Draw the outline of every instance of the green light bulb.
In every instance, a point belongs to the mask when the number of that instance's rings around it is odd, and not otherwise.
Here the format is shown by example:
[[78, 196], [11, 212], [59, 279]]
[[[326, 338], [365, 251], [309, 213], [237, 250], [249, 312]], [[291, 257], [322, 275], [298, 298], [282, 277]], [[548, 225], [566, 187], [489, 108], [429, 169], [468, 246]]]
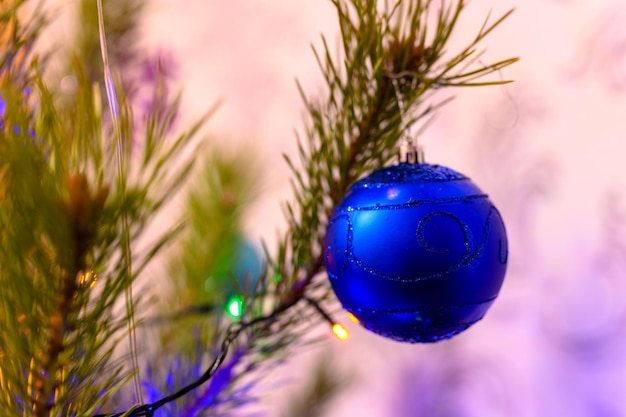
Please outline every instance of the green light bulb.
[[243, 297], [238, 294], [233, 294], [228, 301], [226, 306], [226, 310], [227, 314], [233, 318], [240, 318], [243, 313]]

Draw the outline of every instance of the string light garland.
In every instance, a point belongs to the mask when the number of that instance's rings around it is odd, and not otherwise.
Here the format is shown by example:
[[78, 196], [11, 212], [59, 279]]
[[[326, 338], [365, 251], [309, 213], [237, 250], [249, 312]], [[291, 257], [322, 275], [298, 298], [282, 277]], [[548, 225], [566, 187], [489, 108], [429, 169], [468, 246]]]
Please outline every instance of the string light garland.
[[244, 312], [244, 300], [242, 296], [236, 293], [231, 296], [228, 300], [226, 306], [226, 311], [229, 316], [235, 319], [241, 318]]
[[[348, 141], [344, 142], [337, 141], [337, 153], [333, 153], [335, 143], [320, 143], [320, 153], [309, 155], [303, 154], [305, 160], [310, 157], [309, 165], [310, 171], [306, 171], [312, 177], [318, 173], [314, 160], [326, 162], [324, 158], [333, 159], [340, 174], [336, 177], [330, 176], [327, 184], [313, 184], [321, 189], [330, 190], [330, 199], [317, 199], [322, 202], [308, 212], [301, 212], [303, 219], [295, 217], [289, 237], [306, 242], [302, 250], [293, 256], [300, 264], [290, 264], [279, 255], [281, 265], [274, 276], [277, 284], [282, 280], [294, 284], [286, 288], [286, 292], [279, 294], [278, 305], [267, 315], [254, 318], [249, 321], [243, 320], [245, 303], [243, 299], [230, 299], [226, 306], [226, 310], [232, 317], [240, 320], [231, 324], [226, 330], [217, 355], [211, 364], [198, 379], [174, 393], [166, 396], [155, 402], [138, 406], [124, 412], [112, 414], [99, 414], [94, 417], [151, 416], [161, 407], [180, 398], [206, 382], [216, 373], [227, 357], [231, 346], [244, 331], [256, 326], [265, 329], [280, 318], [279, 317], [303, 300], [313, 307], [330, 326], [333, 333], [342, 341], [349, 337], [346, 328], [333, 320], [316, 301], [306, 296], [305, 292], [315, 277], [324, 271], [325, 264], [330, 265], [331, 279], [338, 281], [341, 277], [343, 263], [338, 270], [331, 264], [328, 253], [319, 253], [317, 248], [321, 247], [324, 252], [331, 242], [337, 247], [337, 242], [326, 241], [318, 232], [322, 227], [315, 228], [316, 232], [308, 232], [307, 215], [312, 213], [335, 226], [341, 226], [339, 221], [332, 223], [332, 206], [323, 202], [329, 200], [333, 206], [341, 202], [342, 195], [361, 175], [367, 173], [366, 169], [373, 169], [372, 164], [375, 160], [381, 164], [387, 160], [389, 146], [382, 147], [391, 143], [389, 139], [397, 128], [394, 105], [391, 105], [389, 84], [393, 84], [396, 89], [414, 89], [405, 81], [413, 79], [416, 83], [425, 65], [431, 66], [439, 58], [438, 54], [446, 42], [463, 5], [463, 1], [458, 0], [458, 6], [440, 14], [435, 41], [427, 48], [423, 48], [418, 38], [410, 37], [397, 39], [398, 43], [386, 46], [392, 54], [386, 58], [391, 60], [391, 69], [380, 76], [377, 84], [368, 85], [367, 91], [377, 94], [374, 98], [368, 96], [366, 101], [359, 95], [359, 101], [344, 101], [357, 107], [360, 102], [373, 103], [372, 107], [357, 108], [353, 115], [358, 114], [364, 119], [347, 131], [335, 130], [336, 126], [320, 126], [329, 130], [319, 133], [323, 140], [349, 137]], [[452, 59], [442, 71], [441, 75], [435, 73], [433, 80], [420, 78], [424, 91], [415, 94], [401, 93], [408, 98], [407, 103], [408, 108], [417, 103], [420, 96], [427, 90], [452, 85], [473, 85], [472, 80], [510, 64], [515, 60], [503, 61], [472, 72], [452, 74], [451, 70], [473, 53], [475, 45], [501, 21], [507, 14], [492, 26], [485, 25], [474, 42], [456, 58]], [[342, 91], [343, 83], [335, 73], [335, 78], [328, 76], [332, 92], [341, 90], [342, 94], [349, 94], [353, 89], [347, 87]], [[410, 159], [401, 162], [413, 165], [421, 165], [422, 159], [419, 154], [400, 149], [401, 153]], [[356, 307], [349, 314], [350, 319], [367, 327], [368, 318]], [[301, 194], [295, 194], [300, 203], [304, 195], [307, 199], [311, 191], [318, 191], [313, 185], [301, 183]], [[337, 7], [343, 24], [347, 23], [350, 19], [340, 2], [333, 1]], [[437, 252], [440, 248], [424, 240], [426, 251]], [[352, 28], [356, 37], [357, 27], [350, 25], [344, 25], [349, 35], [343, 34], [349, 40]], [[450, 217], [432, 215], [429, 220], [455, 220]], [[412, 68], [396, 68], [394, 64], [402, 62], [407, 65], [407, 59]], [[105, 72], [108, 92], [115, 92], [110, 88], [110, 72]], [[355, 56], [350, 57], [358, 65], [366, 65], [363, 59], [359, 60]], [[415, 121], [434, 109], [429, 107], [425, 112], [411, 121]], [[180, 315], [193, 314], [198, 310], [192, 308]], [[375, 72], [381, 65], [376, 62], [370, 64]], [[341, 102], [334, 95], [331, 99], [332, 103]], [[376, 78], [370, 74], [363, 80], [372, 80]], [[404, 329], [400, 329], [400, 338], [405, 338]], [[337, 250], [336, 256], [340, 252], [347, 252], [344, 247]], [[499, 252], [505, 253], [505, 245], [501, 245]], [[316, 114], [317, 108], [311, 105], [311, 112]], [[418, 238], [425, 237], [427, 233], [422, 231]], [[355, 80], [348, 77], [347, 86]], [[320, 112], [320, 121], [327, 115]], [[325, 164], [323, 173], [330, 171]], [[358, 51], [371, 49], [357, 47]], [[438, 339], [448, 334], [434, 336]], [[378, 52], [371, 48], [375, 57]], [[344, 107], [341, 113], [348, 113]], [[310, 139], [318, 139], [313, 134]], [[333, 72], [332, 63], [328, 63]], [[380, 155], [379, 159], [371, 155]], [[336, 290], [340, 286], [333, 284]], [[418, 17], [421, 12], [414, 12]], [[386, 60], [380, 63], [387, 65]], [[370, 144], [381, 144], [379, 147]], [[364, 18], [363, 22], [370, 23]], [[379, 129], [382, 124], [385, 128]]]
[[[157, 401], [149, 404], [145, 404], [129, 410], [112, 414], [98, 414], [93, 417], [152, 417], [157, 410], [165, 405], [178, 399], [205, 383], [214, 375], [227, 356], [231, 345], [243, 330], [265, 320], [254, 320], [246, 324], [240, 323], [233, 323], [228, 327], [226, 335], [221, 345], [220, 353], [202, 375], [195, 381], [172, 394], [164, 397]], [[268, 319], [271, 317], [266, 317], [262, 319]]]
[[[349, 332], [341, 324], [334, 322], [329, 314], [320, 306], [319, 302], [309, 297], [303, 296], [302, 297], [280, 305], [271, 313], [265, 316], [261, 316], [248, 321], [235, 322], [230, 324], [222, 341], [219, 352], [213, 361], [199, 378], [176, 392], [166, 396], [152, 403], [146, 404], [121, 412], [110, 414], [98, 414], [93, 417], [153, 417], [156, 411], [167, 404], [177, 400], [210, 380], [220, 367], [228, 355], [231, 346], [244, 331], [252, 327], [266, 323], [268, 325], [277, 321], [280, 315], [303, 300], [311, 306], [330, 324], [333, 334], [340, 340], [346, 340]], [[211, 311], [214, 306], [200, 306], [196, 307], [190, 307], [170, 317], [170, 319], [179, 319], [191, 314], [196, 314], [203, 311]], [[160, 322], [167, 319], [161, 317]]]
[[347, 330], [344, 326], [339, 323], [336, 323], [332, 325], [332, 331], [339, 340], [347, 340], [349, 334]]
[[302, 298], [309, 303], [320, 315], [324, 320], [328, 322], [334, 335], [340, 340], [345, 340], [348, 338], [349, 334], [347, 330], [344, 326], [339, 323], [335, 322], [327, 312], [323, 309], [319, 303], [314, 300], [306, 296]]

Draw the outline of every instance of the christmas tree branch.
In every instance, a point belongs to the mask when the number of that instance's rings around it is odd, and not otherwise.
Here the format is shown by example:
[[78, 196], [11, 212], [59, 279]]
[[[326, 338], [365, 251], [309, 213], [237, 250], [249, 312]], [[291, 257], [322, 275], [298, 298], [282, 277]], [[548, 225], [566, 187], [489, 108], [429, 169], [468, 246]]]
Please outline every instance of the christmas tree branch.
[[[296, 217], [296, 207], [287, 206], [290, 229], [288, 240], [294, 246], [291, 266], [282, 271], [289, 281], [295, 284], [300, 269], [305, 265], [305, 276], [299, 284], [306, 287], [323, 267], [323, 253], [321, 245], [328, 217], [349, 186], [366, 173], [388, 162], [396, 154], [396, 145], [407, 124], [414, 123], [431, 113], [438, 106], [424, 104], [423, 97], [428, 93], [443, 86], [474, 85], [471, 81], [497, 71], [514, 62], [515, 58], [467, 71], [478, 44], [512, 12], [507, 13], [491, 25], [486, 21], [473, 41], [459, 53], [447, 59], [444, 51], [464, 7], [463, 0], [450, 7], [440, 6], [435, 30], [431, 31], [426, 21], [431, 8], [431, 2], [397, 2], [386, 12], [378, 13], [376, 1], [344, 1], [336, 0], [332, 2], [337, 8], [345, 55], [343, 72], [334, 62], [327, 43], [323, 38], [324, 54], [315, 53], [326, 81], [329, 95], [326, 103], [308, 100], [300, 87], [300, 90], [312, 120], [312, 125], [307, 131], [307, 143], [300, 142], [299, 151], [303, 167], [302, 172], [289, 157], [287, 161], [295, 177], [294, 189], [300, 212]], [[401, 114], [398, 100], [404, 102], [406, 114]], [[419, 107], [426, 106], [416, 117], [411, 117]], [[499, 84], [499, 80], [480, 84]]]
[[[449, 99], [432, 103], [432, 94], [443, 87], [501, 84], [506, 81], [477, 81], [517, 61], [509, 59], [486, 65], [482, 64], [477, 47], [511, 12], [492, 23], [487, 19], [475, 37], [455, 55], [446, 50], [465, 4], [462, 0], [448, 5], [443, 1], [437, 9], [431, 1], [397, 1], [380, 11], [375, 0], [332, 0], [338, 13], [343, 51], [342, 57], [333, 58], [326, 40], [322, 39], [323, 51], [315, 53], [327, 84], [327, 97], [322, 100], [309, 100], [299, 86], [310, 120], [303, 138], [298, 138], [299, 164], [285, 157], [293, 173], [294, 203], [285, 206], [289, 227], [275, 255], [269, 258], [267, 271], [259, 279], [256, 293], [249, 297], [246, 317], [226, 330], [210, 367], [196, 380], [172, 394], [129, 411], [128, 416], [152, 416], [155, 410], [188, 394], [215, 375], [224, 362], [232, 345], [238, 343], [238, 354], [248, 357], [249, 365], [240, 367], [246, 370], [257, 369], [260, 363], [251, 358], [257, 353], [263, 360], [278, 356], [303, 335], [304, 311], [316, 310], [323, 313], [320, 302], [329, 296], [328, 286], [316, 280], [324, 269], [323, 239], [330, 215], [351, 184], [369, 172], [389, 162], [396, 153], [396, 145], [409, 125], [422, 122]], [[224, 383], [218, 395], [240, 379], [234, 375]], [[320, 314], [324, 320], [329, 320], [328, 314]], [[237, 340], [245, 334], [245, 341]]]
[[61, 286], [55, 301], [56, 305], [49, 319], [49, 330], [42, 365], [31, 374], [34, 390], [34, 402], [33, 411], [37, 417], [45, 417], [55, 405], [49, 403], [52, 392], [59, 388], [59, 383], [55, 382], [57, 373], [60, 366], [59, 359], [66, 348], [65, 342], [70, 334], [76, 330], [78, 312], [81, 306], [76, 300], [80, 287], [85, 275], [89, 274], [87, 267], [88, 254], [93, 250], [92, 245], [95, 232], [98, 226], [103, 207], [108, 193], [108, 188], [102, 186], [93, 197], [90, 193], [86, 177], [82, 175], [68, 176], [68, 199], [61, 203], [62, 211], [67, 217], [70, 229], [71, 260], [64, 267], [60, 278]]
[[[341, 70], [332, 57], [326, 40], [322, 38], [324, 53], [315, 52], [328, 87], [328, 98], [324, 102], [308, 100], [300, 86], [300, 90], [311, 118], [305, 140], [298, 140], [301, 167], [290, 158], [284, 157], [292, 170], [295, 203], [285, 206], [290, 228], [269, 265], [267, 273], [260, 279], [257, 293], [249, 302], [250, 321], [242, 320], [242, 325], [250, 329], [245, 347], [250, 354], [263, 345], [265, 354], [280, 352], [299, 336], [300, 310], [308, 308], [299, 301], [309, 300], [315, 304], [328, 296], [328, 287], [315, 281], [324, 268], [323, 241], [326, 226], [333, 208], [341, 199], [349, 186], [366, 173], [388, 162], [396, 153], [396, 144], [408, 125], [422, 120], [448, 101], [431, 104], [425, 102], [433, 91], [445, 86], [493, 85], [504, 81], [474, 82], [478, 78], [491, 74], [516, 61], [511, 59], [473, 69], [480, 55], [475, 53], [475, 48], [510, 12], [491, 25], [486, 20], [477, 37], [457, 55], [447, 56], [443, 47], [447, 44], [464, 6], [460, 1], [449, 7], [441, 6], [434, 32], [426, 23], [432, 2], [397, 2], [385, 12], [377, 12], [375, 1], [337, 1], [332, 2], [337, 7], [345, 56], [336, 61], [343, 62]], [[268, 350], [265, 341], [274, 336], [278, 342]], [[399, 100], [405, 103], [405, 115], [398, 104]]]
[[0, 3], [0, 74], [9, 71], [16, 71], [16, 73], [26, 73], [29, 59], [32, 53], [33, 47], [41, 32], [48, 22], [48, 16], [42, 9], [42, 0], [33, 6], [33, 0], [8, 0]]
[[[140, 16], [147, 6], [147, 0], [103, 0], [102, 5], [103, 19], [106, 24], [106, 32], [108, 52], [112, 67], [123, 73], [127, 71], [132, 72], [134, 68], [140, 67], [146, 54], [138, 46]], [[97, 7], [97, 2], [93, 0], [80, 0], [76, 30], [76, 49], [86, 68], [89, 79], [95, 82], [101, 82], [104, 78], [104, 69], [100, 51], [99, 27]], [[133, 85], [137, 80], [125, 79], [125, 91], [132, 93], [137, 86]]]
[[[120, 175], [111, 144], [110, 125], [102, 116], [102, 94], [78, 59], [69, 71], [76, 81], [76, 89], [70, 100], [59, 100], [60, 94], [43, 81], [46, 61], [29, 54], [46, 21], [38, 8], [29, 16], [25, 0], [0, 3], [0, 41], [2, 45], [0, 75], [0, 287], [0, 415], [7, 416], [91, 415], [126, 383], [131, 373], [123, 363], [110, 360], [122, 337], [125, 318], [114, 314], [116, 304], [138, 275], [174, 235], [176, 230], [165, 232], [144, 253], [132, 252], [134, 272], [125, 267], [118, 244], [127, 236], [134, 248], [157, 212], [180, 186], [194, 161], [184, 157], [193, 153], [193, 143], [205, 118], [173, 141], [167, 140], [177, 109], [177, 103], [162, 102], [148, 112], [147, 118], [153, 125], [147, 145], [133, 148], [130, 140], [125, 142], [123, 151], [131, 157], [134, 150], [142, 164], [141, 175], [134, 174], [130, 159], [125, 162], [126, 175]], [[134, 126], [130, 106], [122, 90], [118, 89], [120, 125], [131, 137]]]
[[[147, 264], [174, 234], [167, 233], [140, 259], [135, 251], [126, 257], [139, 267], [132, 271], [124, 266], [118, 244], [126, 238], [135, 243], [172, 190], [177, 189], [190, 171], [191, 161], [173, 174], [164, 168], [185, 149], [202, 125], [201, 121], [172, 144], [164, 141], [176, 115], [178, 101], [153, 109], [146, 130], [146, 141], [134, 149], [130, 107], [117, 80], [122, 128], [130, 139], [123, 144], [125, 170], [117, 171], [110, 148], [110, 125], [102, 121], [99, 90], [92, 90], [92, 81], [102, 79], [95, 64], [87, 69], [75, 67], [79, 94], [60, 108], [42, 85], [25, 78], [39, 92], [35, 117], [30, 103], [19, 103], [18, 76], [3, 84], [1, 95], [9, 100], [0, 142], [0, 155], [12, 155], [9, 161], [0, 158], [0, 198], [11, 203], [0, 206], [2, 250], [0, 254], [0, 282], [8, 288], [0, 297], [3, 339], [0, 343], [2, 405], [17, 415], [34, 411], [38, 416], [76, 413], [91, 414], [126, 380], [121, 367], [111, 367], [109, 361], [123, 323], [111, 317], [113, 306]], [[303, 138], [298, 138], [299, 163], [285, 157], [293, 173], [294, 203], [286, 205], [288, 230], [252, 294], [248, 295], [246, 315], [224, 331], [213, 362], [197, 380], [158, 400], [115, 415], [152, 416], [156, 410], [186, 395], [216, 375], [224, 364], [250, 372], [282, 354], [302, 337], [311, 321], [308, 312], [315, 311], [324, 321], [333, 321], [319, 304], [329, 297], [328, 285], [318, 280], [324, 269], [323, 237], [332, 211], [355, 180], [389, 162], [396, 153], [396, 144], [409, 124], [421, 122], [447, 100], [431, 103], [432, 93], [443, 87], [499, 84], [503, 81], [479, 81], [516, 61], [512, 58], [483, 66], [477, 47], [510, 13], [490, 24], [487, 19], [476, 37], [456, 55], [445, 51], [465, 4], [458, 0], [448, 7], [443, 1], [432, 20], [432, 1], [397, 1], [380, 11], [375, 0], [332, 0], [338, 12], [343, 55], [334, 58], [325, 39], [316, 55], [328, 86], [325, 99], [309, 100], [299, 85], [310, 119]], [[102, 197], [101, 217], [90, 218], [76, 206], [80, 202], [72, 197], [73, 181], [83, 184], [82, 174], [97, 192], [91, 198], [86, 186], [77, 187], [91, 205], [108, 186], [111, 195]], [[215, 389], [214, 396], [225, 395], [242, 376], [233, 370]], [[88, 221], [98, 230], [89, 244], [75, 232]], [[13, 53], [2, 55], [2, 62], [15, 65], [21, 43], [12, 40]], [[41, 191], [43, 202], [17, 192], [21, 189]], [[94, 371], [109, 376], [97, 384], [89, 384]], [[86, 277], [102, 275], [94, 291]], [[26, 368], [35, 376], [26, 385], [22, 379]], [[237, 346], [232, 363], [225, 362], [232, 347]], [[36, 211], [41, 205], [50, 209], [48, 215]], [[140, 174], [125, 176], [133, 165]], [[47, 325], [43, 338], [35, 335]], [[36, 293], [41, 288], [47, 291], [46, 296]]]

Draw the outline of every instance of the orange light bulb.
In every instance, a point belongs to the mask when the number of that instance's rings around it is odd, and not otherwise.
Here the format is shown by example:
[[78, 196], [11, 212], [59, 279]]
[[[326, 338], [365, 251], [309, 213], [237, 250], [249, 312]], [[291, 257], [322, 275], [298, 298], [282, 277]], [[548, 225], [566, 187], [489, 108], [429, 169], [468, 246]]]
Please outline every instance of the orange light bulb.
[[332, 331], [339, 340], [345, 340], [348, 338], [349, 334], [346, 328], [340, 324], [339, 323], [335, 323], [332, 327]]

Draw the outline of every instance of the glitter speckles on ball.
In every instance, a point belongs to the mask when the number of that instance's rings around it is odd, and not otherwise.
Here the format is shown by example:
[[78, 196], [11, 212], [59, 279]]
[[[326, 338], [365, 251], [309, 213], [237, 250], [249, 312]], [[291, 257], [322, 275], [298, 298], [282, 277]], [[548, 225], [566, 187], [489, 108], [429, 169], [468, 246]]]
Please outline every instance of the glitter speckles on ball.
[[487, 196], [468, 178], [448, 168], [424, 164], [401, 164], [376, 171], [353, 186], [333, 213], [325, 240], [325, 260], [332, 287], [345, 308], [368, 330], [392, 339], [408, 342], [435, 342], [461, 332], [482, 318], [500, 290], [506, 269], [507, 248], [505, 228], [500, 215]]

